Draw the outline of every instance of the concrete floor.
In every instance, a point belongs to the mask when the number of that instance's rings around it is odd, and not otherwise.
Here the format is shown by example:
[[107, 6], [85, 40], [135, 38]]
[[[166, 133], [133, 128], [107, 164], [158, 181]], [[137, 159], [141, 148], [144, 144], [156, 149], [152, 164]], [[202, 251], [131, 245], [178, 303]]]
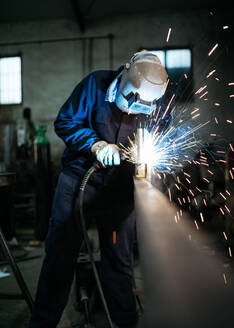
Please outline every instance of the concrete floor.
[[[42, 261], [42, 256], [44, 251], [42, 247], [33, 248], [28, 248], [27, 238], [29, 241], [32, 237], [31, 230], [29, 230], [26, 238], [21, 235], [16, 235], [18, 241], [21, 247], [26, 248], [28, 252], [27, 256], [17, 261], [18, 266], [29, 289], [31, 294], [33, 297], [36, 289], [39, 272]], [[29, 315], [29, 310], [27, 305], [24, 300], [0, 300], [0, 316], [1, 328], [8, 328], [18, 327], [20, 328], [27, 327], [27, 322]], [[20, 289], [13, 274], [9, 265], [2, 265], [1, 269], [5, 268], [9, 273], [10, 271], [10, 276], [0, 279], [0, 291], [3, 293], [21, 293]], [[11, 247], [12, 255], [17, 259], [21, 257], [24, 252], [17, 247]], [[26, 259], [32, 257], [32, 259], [26, 260]]]
[[[34, 239], [32, 228], [24, 229], [26, 228], [16, 230], [16, 237], [19, 243], [20, 247], [12, 248], [13, 255], [18, 259], [17, 263], [22, 273], [26, 283], [34, 299], [35, 293], [40, 270], [44, 254], [44, 247], [43, 243], [38, 247], [29, 247], [29, 242]], [[27, 325], [30, 313], [27, 305], [24, 300], [4, 300], [0, 299], [0, 328], [25, 328]], [[223, 229], [222, 224], [220, 227], [220, 223], [206, 228], [213, 240], [211, 248], [207, 251], [215, 251], [222, 255], [224, 268], [228, 273], [228, 279], [234, 281], [234, 267], [233, 258], [228, 257], [227, 248], [221, 237], [220, 233]], [[74, 282], [70, 298], [58, 328], [62, 328], [81, 327], [80, 323], [82, 320], [82, 314], [77, 310], [77, 306], [75, 290], [75, 284]], [[0, 293], [15, 293], [20, 292], [18, 285], [13, 274], [8, 277], [2, 278], [0, 280]], [[136, 257], [134, 269], [137, 290], [140, 290], [140, 298], [143, 305], [144, 299], [141, 273], [139, 265], [139, 259]], [[107, 328], [109, 327], [103, 310], [99, 308], [95, 311], [93, 318], [96, 328]], [[0, 257], [0, 270], [7, 269], [10, 273], [10, 267], [2, 262], [4, 257]], [[20, 260], [25, 250], [28, 252], [26, 257]]]
[[[32, 296], [34, 298], [40, 271], [44, 255], [44, 243], [36, 247], [29, 246], [29, 242], [34, 239], [33, 234], [33, 230], [29, 228], [30, 229], [18, 230], [16, 234], [17, 241], [19, 242], [20, 247], [11, 247], [12, 254], [17, 260], [17, 264], [29, 289]], [[30, 314], [27, 304], [24, 300], [6, 300], [0, 299], [0, 328], [23, 328], [27, 327]], [[83, 316], [78, 310], [75, 289], [75, 278], [69, 300], [60, 322], [58, 328], [62, 328], [81, 327], [80, 323], [83, 321]], [[6, 277], [0, 279], [0, 293], [12, 293], [16, 294], [21, 292], [9, 265], [3, 263], [4, 259], [2, 255], [0, 258], [0, 270], [5, 270], [10, 273], [10, 276]], [[92, 320], [95, 321], [95, 328], [108, 328], [109, 326], [104, 312], [100, 304], [95, 310], [92, 316]], [[141, 275], [137, 259], [134, 268], [136, 285], [138, 290], [142, 288]], [[24, 255], [26, 249], [27, 255]]]

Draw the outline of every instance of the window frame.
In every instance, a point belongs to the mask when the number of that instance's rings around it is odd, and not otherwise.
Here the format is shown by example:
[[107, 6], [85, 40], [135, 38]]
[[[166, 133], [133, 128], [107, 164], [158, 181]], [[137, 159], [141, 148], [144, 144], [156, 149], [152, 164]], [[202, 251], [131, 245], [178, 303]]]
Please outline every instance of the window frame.
[[21, 53], [15, 53], [11, 54], [0, 54], [0, 59], [5, 58], [20, 57], [21, 63], [21, 77], [20, 75], [21, 83], [21, 102], [19, 103], [1, 103], [0, 101], [0, 106], [1, 108], [6, 107], [8, 108], [16, 106], [22, 106], [23, 104], [23, 57]]

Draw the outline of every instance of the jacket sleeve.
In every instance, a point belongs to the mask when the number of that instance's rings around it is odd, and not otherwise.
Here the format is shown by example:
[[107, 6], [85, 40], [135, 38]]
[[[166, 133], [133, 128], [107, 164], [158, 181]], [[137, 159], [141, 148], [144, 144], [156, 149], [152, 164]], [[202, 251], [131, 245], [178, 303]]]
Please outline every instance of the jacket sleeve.
[[56, 133], [64, 142], [71, 150], [84, 152], [89, 151], [92, 145], [100, 139], [92, 127], [91, 120], [91, 115], [94, 105], [96, 101], [96, 85], [92, 73], [83, 80], [78, 84], [70, 96], [60, 110], [54, 123], [55, 131]]

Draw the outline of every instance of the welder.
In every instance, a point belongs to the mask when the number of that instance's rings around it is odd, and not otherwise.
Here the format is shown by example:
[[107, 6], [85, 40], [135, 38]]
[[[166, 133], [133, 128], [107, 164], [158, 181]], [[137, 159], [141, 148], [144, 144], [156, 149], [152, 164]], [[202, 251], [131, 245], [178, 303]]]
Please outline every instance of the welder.
[[[37, 290], [34, 310], [29, 324], [30, 328], [38, 327], [49, 328], [56, 328], [68, 299], [81, 243], [83, 238], [79, 220], [79, 187], [87, 170], [97, 161], [101, 164], [102, 168], [93, 174], [86, 188], [84, 199], [84, 210], [87, 227], [90, 219], [95, 218], [97, 225], [101, 254], [101, 278], [103, 290], [112, 319], [117, 327], [136, 327], [138, 318], [133, 290], [133, 278], [132, 255], [135, 236], [134, 197], [134, 187], [133, 182], [134, 166], [125, 160], [120, 149], [121, 144], [126, 146], [129, 141], [128, 137], [132, 135], [141, 121], [146, 119], [155, 110], [160, 107], [167, 84], [167, 73], [157, 56], [145, 50], [135, 54], [128, 63], [120, 67], [117, 71], [103, 70], [92, 72], [79, 83], [61, 108], [54, 123], [56, 134], [67, 144], [62, 157], [62, 167], [54, 197], [50, 222], [45, 244], [46, 253], [40, 276]], [[113, 241], [113, 232], [116, 237]]]

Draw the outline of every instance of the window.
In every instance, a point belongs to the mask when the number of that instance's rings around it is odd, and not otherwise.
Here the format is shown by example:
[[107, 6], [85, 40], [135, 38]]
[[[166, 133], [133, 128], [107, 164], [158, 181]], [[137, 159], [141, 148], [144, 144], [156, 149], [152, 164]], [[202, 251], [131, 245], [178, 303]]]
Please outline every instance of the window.
[[192, 82], [192, 54], [191, 49], [185, 48], [187, 49], [177, 49], [155, 50], [150, 50], [150, 52], [155, 53], [159, 58], [161, 62], [166, 69], [168, 73], [169, 81], [169, 86], [167, 89], [167, 94], [171, 95], [172, 94], [176, 94], [176, 101], [183, 102], [187, 101], [192, 100], [193, 91]]
[[19, 56], [12, 56], [10, 57], [0, 57], [0, 104], [8, 105], [13, 104], [21, 104], [22, 102], [22, 89], [21, 66], [21, 57]]

